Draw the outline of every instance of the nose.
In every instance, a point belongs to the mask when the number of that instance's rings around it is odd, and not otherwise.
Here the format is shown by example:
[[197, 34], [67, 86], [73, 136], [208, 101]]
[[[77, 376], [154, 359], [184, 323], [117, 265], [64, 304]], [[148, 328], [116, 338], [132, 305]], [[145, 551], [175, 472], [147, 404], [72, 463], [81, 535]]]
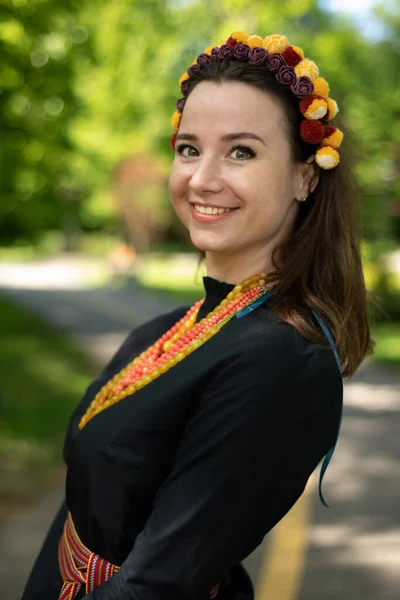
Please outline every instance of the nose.
[[198, 196], [208, 192], [220, 192], [224, 189], [224, 184], [220, 174], [217, 162], [211, 158], [203, 158], [196, 162], [193, 173], [189, 182], [189, 186]]

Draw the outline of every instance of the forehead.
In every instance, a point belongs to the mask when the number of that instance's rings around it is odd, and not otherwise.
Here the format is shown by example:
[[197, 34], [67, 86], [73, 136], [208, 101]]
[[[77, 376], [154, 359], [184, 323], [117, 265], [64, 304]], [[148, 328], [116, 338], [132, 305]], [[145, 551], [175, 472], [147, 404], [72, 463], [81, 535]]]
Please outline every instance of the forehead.
[[255, 132], [267, 132], [280, 127], [283, 120], [283, 113], [278, 101], [270, 94], [245, 83], [239, 82], [224, 82], [220, 83], [208, 81], [198, 83], [190, 94], [186, 101], [180, 125], [180, 129], [210, 127], [220, 130], [228, 128], [233, 129], [251, 128]]

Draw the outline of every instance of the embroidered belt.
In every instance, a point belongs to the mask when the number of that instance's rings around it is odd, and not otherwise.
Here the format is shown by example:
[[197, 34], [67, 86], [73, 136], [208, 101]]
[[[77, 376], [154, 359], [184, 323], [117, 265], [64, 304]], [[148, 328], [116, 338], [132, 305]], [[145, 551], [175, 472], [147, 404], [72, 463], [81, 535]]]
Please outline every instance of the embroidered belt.
[[[119, 571], [119, 567], [111, 563], [92, 552], [82, 543], [77, 533], [70, 513], [68, 513], [68, 517], [65, 523], [63, 533], [60, 539], [58, 550], [58, 559], [61, 576], [64, 582], [59, 596], [59, 600], [74, 600], [81, 589], [84, 585], [87, 594], [110, 579], [113, 575]], [[220, 582], [211, 588], [209, 598], [215, 598], [218, 593]]]

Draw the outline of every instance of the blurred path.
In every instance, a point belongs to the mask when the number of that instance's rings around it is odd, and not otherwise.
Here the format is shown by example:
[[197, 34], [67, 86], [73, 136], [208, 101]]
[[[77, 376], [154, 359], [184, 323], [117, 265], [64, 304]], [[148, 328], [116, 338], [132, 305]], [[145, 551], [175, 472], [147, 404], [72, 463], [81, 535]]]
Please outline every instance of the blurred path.
[[[400, 372], [366, 361], [352, 381], [345, 386], [345, 412], [340, 440], [324, 484], [324, 495], [331, 508], [327, 509], [319, 503], [313, 478], [302, 498], [267, 538], [271, 543], [263, 543], [244, 563], [256, 584], [257, 600], [398, 600], [400, 596], [400, 450], [399, 438], [400, 420]], [[176, 304], [140, 294], [133, 284], [126, 289], [107, 286], [87, 287], [86, 282], [96, 279], [97, 262], [82, 262], [73, 256], [57, 260], [18, 266], [0, 265], [0, 292], [9, 295], [72, 334], [99, 366], [107, 361], [130, 329], [156, 315], [174, 308]], [[18, 513], [0, 529], [0, 586], [4, 600], [20, 600], [21, 591], [35, 555], [62, 496], [62, 486], [58, 485], [45, 495], [40, 503]]]

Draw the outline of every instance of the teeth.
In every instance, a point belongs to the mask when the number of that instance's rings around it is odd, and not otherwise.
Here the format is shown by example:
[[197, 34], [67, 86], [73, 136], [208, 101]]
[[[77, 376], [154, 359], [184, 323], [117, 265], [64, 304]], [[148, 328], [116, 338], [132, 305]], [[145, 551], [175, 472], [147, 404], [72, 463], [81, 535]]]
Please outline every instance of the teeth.
[[195, 207], [196, 211], [200, 212], [200, 213], [213, 215], [220, 214], [231, 211], [232, 209], [227, 208], [227, 209], [222, 208], [210, 207], [203, 207], [205, 206], [195, 204]]

